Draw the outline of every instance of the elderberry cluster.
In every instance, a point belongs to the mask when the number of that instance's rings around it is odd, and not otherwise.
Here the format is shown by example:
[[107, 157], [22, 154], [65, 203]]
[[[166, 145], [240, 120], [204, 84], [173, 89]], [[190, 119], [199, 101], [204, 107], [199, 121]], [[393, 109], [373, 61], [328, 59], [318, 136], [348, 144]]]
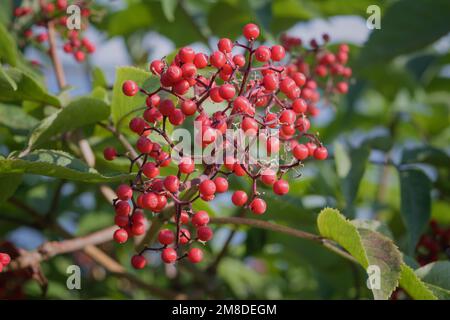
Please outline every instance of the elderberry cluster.
[[[231, 196], [232, 203], [236, 206], [251, 210], [256, 215], [264, 214], [267, 208], [263, 192], [258, 190], [263, 185], [271, 187], [276, 195], [284, 195], [289, 192], [289, 182], [285, 177], [290, 170], [302, 166], [307, 159], [325, 160], [329, 153], [315, 134], [309, 132], [310, 124], [308, 117], [314, 105], [320, 98], [320, 89], [309, 72], [298, 71], [297, 56], [287, 55], [284, 47], [280, 45], [256, 45], [261, 30], [254, 24], [246, 24], [243, 29], [243, 36], [247, 39], [246, 43], [234, 42], [227, 38], [220, 39], [217, 44], [218, 50], [207, 55], [187, 47], [181, 48], [172, 61], [158, 60], [150, 62], [150, 71], [159, 79], [160, 85], [156, 90], [149, 92], [130, 79], [122, 84], [123, 93], [131, 98], [139, 93], [146, 95], [146, 108], [141, 117], [134, 117], [128, 127], [139, 136], [135, 147], [139, 153], [138, 158], [131, 158], [129, 154], [120, 154], [111, 146], [104, 150], [104, 159], [113, 160], [118, 156], [129, 157], [132, 169], [136, 163], [138, 167], [136, 178], [127, 185], [120, 185], [116, 191], [117, 199], [113, 201], [116, 213], [115, 223], [119, 228], [113, 236], [118, 243], [125, 243], [129, 237], [145, 234], [147, 222], [144, 212], [150, 212], [155, 216], [170, 212], [175, 212], [167, 221], [167, 228], [160, 231], [158, 235], [159, 247], [147, 247], [132, 258], [132, 265], [136, 268], [143, 268], [147, 262], [142, 253], [147, 250], [160, 251], [162, 260], [168, 264], [186, 257], [193, 263], [201, 261], [203, 254], [199, 246], [212, 238], [213, 232], [207, 225], [210, 219], [206, 211], [193, 211], [192, 204], [197, 200], [212, 201], [216, 194], [228, 192], [228, 177], [234, 175], [252, 181], [252, 191], [237, 190]], [[258, 136], [268, 155], [281, 154], [277, 162], [269, 161], [250, 162], [250, 152], [245, 149], [243, 156], [223, 154], [223, 160], [210, 164], [175, 148], [176, 144], [167, 133], [167, 120], [173, 127], [182, 126], [187, 117], [194, 117], [201, 129], [193, 139], [202, 149], [213, 148], [212, 154], [218, 154], [226, 148], [237, 145], [235, 138], [226, 137], [226, 131], [231, 128], [238, 128], [247, 136]], [[318, 49], [314, 56], [328, 67], [335, 64], [330, 59], [330, 53]], [[163, 169], [174, 163], [173, 152], [181, 158], [177, 163], [177, 175], [163, 175]], [[275, 130], [278, 134], [271, 134], [266, 130]]]
[[4, 267], [5, 267], [9, 264], [11, 260], [10, 256], [6, 253], [0, 253], [0, 272], [2, 272]]
[[[14, 28], [17, 32], [23, 45], [31, 43], [42, 49], [50, 54], [48, 42], [49, 40], [49, 25], [52, 24], [57, 32], [64, 41], [63, 50], [66, 54], [71, 54], [77, 62], [83, 62], [88, 54], [94, 53], [96, 49], [95, 45], [86, 37], [83, 34], [88, 25], [91, 11], [88, 7], [90, 1], [74, 0], [44, 0], [39, 2], [39, 6], [35, 8], [30, 6], [22, 6], [15, 9], [14, 14], [15, 17]], [[75, 4], [80, 7], [81, 24], [79, 29], [74, 29], [70, 30], [67, 26], [68, 16], [66, 9], [70, 4]], [[35, 29], [44, 31], [34, 31]]]

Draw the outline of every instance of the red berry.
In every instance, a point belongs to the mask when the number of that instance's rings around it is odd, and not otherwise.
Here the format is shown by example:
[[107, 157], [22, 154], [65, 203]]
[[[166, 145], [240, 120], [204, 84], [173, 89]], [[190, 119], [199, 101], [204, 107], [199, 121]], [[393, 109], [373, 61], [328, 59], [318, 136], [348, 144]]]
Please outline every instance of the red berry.
[[115, 217], [114, 221], [116, 226], [120, 227], [124, 227], [128, 226], [129, 222], [129, 217], [126, 215], [121, 215], [117, 214]]
[[281, 61], [285, 56], [285, 50], [283, 46], [279, 45], [273, 45], [271, 49], [271, 56], [272, 60], [277, 61]]
[[197, 235], [198, 239], [205, 242], [211, 240], [213, 236], [213, 232], [212, 231], [209, 227], [205, 226], [200, 226], [197, 230]]
[[245, 25], [243, 29], [243, 35], [249, 40], [254, 40], [259, 37], [260, 32], [259, 28], [257, 25], [250, 23], [246, 25]]
[[197, 227], [202, 226], [208, 224], [210, 219], [208, 214], [207, 212], [202, 210], [203, 211], [199, 211], [192, 216], [192, 224]]
[[275, 182], [277, 178], [276, 177], [276, 173], [274, 170], [270, 169], [265, 169], [261, 174], [261, 179], [264, 184], [269, 185], [273, 185]]
[[191, 248], [188, 253], [188, 258], [192, 263], [196, 263], [200, 262], [203, 258], [203, 252], [201, 249], [197, 248]]
[[159, 60], [155, 60], [151, 62], [150, 66], [150, 70], [152, 73], [156, 75], [160, 75], [164, 69], [165, 65], [163, 61]]
[[262, 83], [265, 89], [269, 91], [273, 91], [277, 89], [278, 87], [279, 82], [278, 78], [276, 74], [268, 74], [263, 77]]
[[181, 68], [182, 70], [183, 78], [191, 78], [195, 76], [197, 72], [197, 70], [196, 66], [192, 63], [185, 63]]
[[215, 183], [211, 180], [205, 180], [201, 182], [199, 186], [199, 191], [202, 195], [206, 196], [210, 196], [215, 194], [216, 190], [216, 187]]
[[140, 153], [147, 154], [151, 152], [153, 148], [153, 144], [152, 143], [149, 139], [144, 136], [141, 136], [138, 140], [136, 144], [136, 146]]
[[136, 117], [132, 119], [129, 124], [129, 128], [134, 132], [140, 135], [141, 134], [142, 134], [146, 126], [146, 123], [142, 118]]
[[128, 233], [125, 229], [121, 228], [117, 230], [114, 233], [113, 237], [116, 242], [120, 244], [125, 243], [128, 239]]
[[166, 74], [169, 81], [173, 83], [175, 83], [182, 79], [182, 70], [178, 66], [172, 65], [170, 66], [169, 66], [165, 74]]
[[295, 123], [296, 128], [301, 132], [306, 132], [309, 130], [310, 126], [310, 122], [307, 118], [301, 117], [300, 119], [299, 117]]
[[283, 195], [289, 192], [289, 185], [287, 181], [282, 179], [280, 179], [274, 183], [273, 188], [274, 193], [278, 195]]
[[328, 156], [328, 152], [326, 148], [322, 146], [317, 148], [316, 148], [313, 155], [315, 159], [320, 160], [325, 160], [327, 157]]
[[2, 266], [6, 266], [10, 263], [11, 259], [10, 256], [6, 253], [0, 253], [0, 264], [4, 265]]
[[292, 104], [292, 109], [295, 113], [299, 114], [301, 113], [305, 113], [307, 110], [307, 104], [305, 100], [300, 98], [299, 99], [295, 99]]
[[197, 110], [197, 106], [195, 102], [191, 100], [184, 100], [181, 104], [181, 111], [187, 116], [195, 114], [195, 113]]
[[184, 228], [180, 230], [179, 235], [179, 243], [183, 245], [188, 243], [190, 239], [190, 231]]
[[236, 92], [235, 87], [231, 84], [222, 84], [219, 89], [219, 93], [222, 98], [226, 100], [231, 100], [234, 96]]
[[247, 202], [248, 198], [247, 194], [243, 191], [242, 190], [238, 190], [234, 192], [232, 196], [232, 201], [234, 205], [239, 206], [243, 206]]
[[115, 159], [117, 155], [117, 151], [114, 149], [116, 148], [108, 147], [106, 148], [105, 148], [103, 153], [106, 160], [111, 161]]
[[267, 206], [265, 201], [264, 200], [259, 198], [255, 198], [250, 204], [250, 208], [252, 212], [258, 215], [259, 215], [263, 214], [266, 210]]
[[297, 86], [302, 87], [306, 82], [306, 78], [304, 74], [299, 72], [297, 72], [292, 75], [292, 78], [295, 82]]
[[128, 202], [126, 201], [117, 201], [115, 204], [115, 211], [117, 215], [128, 216], [131, 210], [131, 208]]
[[179, 184], [180, 184], [179, 180], [176, 176], [172, 175], [168, 175], [164, 180], [164, 185], [165, 189], [173, 193], [176, 193], [179, 189]]
[[177, 254], [174, 248], [166, 248], [162, 250], [161, 257], [164, 263], [172, 263], [176, 261], [177, 259]]
[[245, 57], [242, 55], [236, 55], [233, 57], [233, 61], [237, 66], [242, 68], [245, 64]]
[[220, 51], [215, 51], [210, 57], [210, 64], [217, 68], [220, 68], [225, 65], [226, 61], [226, 56]]
[[226, 38], [223, 38], [219, 40], [218, 45], [218, 49], [223, 52], [226, 53], [227, 53], [231, 52], [233, 47], [233, 43], [230, 39]]
[[195, 66], [199, 69], [205, 68], [208, 64], [208, 58], [205, 54], [201, 53], [197, 53], [195, 56], [194, 61]]
[[139, 89], [138, 85], [133, 81], [131, 80], [127, 80], [123, 83], [122, 87], [123, 93], [128, 96], [132, 96], [136, 95], [139, 90]]
[[236, 98], [233, 104], [233, 110], [237, 113], [248, 113], [251, 107], [251, 105], [247, 98], [243, 97], [244, 96], [240, 96]]
[[128, 185], [124, 184], [121, 185], [120, 184], [116, 190], [116, 193], [119, 199], [122, 200], [128, 200], [132, 198], [133, 192], [132, 188]]
[[180, 161], [179, 165], [178, 165], [180, 172], [185, 174], [189, 174], [193, 172], [195, 168], [195, 164], [193, 160], [189, 157], [183, 157]]
[[294, 157], [299, 160], [303, 160], [307, 158], [309, 155], [309, 151], [308, 147], [303, 144], [299, 144], [294, 147], [293, 152]]
[[142, 171], [146, 177], [150, 178], [150, 179], [154, 178], [159, 175], [160, 172], [158, 167], [157, 167], [155, 163], [149, 162], [147, 162], [141, 167]]
[[146, 266], [147, 262], [145, 258], [141, 255], [134, 255], [131, 260], [131, 262], [132, 266], [136, 269], [142, 269]]
[[226, 179], [222, 177], [217, 177], [214, 179], [214, 183], [216, 187], [216, 192], [219, 193], [223, 193], [227, 191], [228, 189], [228, 183], [227, 179]]
[[345, 82], [339, 82], [338, 84], [337, 82], [336, 88], [338, 92], [342, 94], [346, 94], [348, 91], [348, 84]]
[[185, 120], [185, 116], [183, 112], [179, 109], [174, 109], [169, 116], [169, 121], [172, 125], [176, 126], [181, 125], [184, 121]]
[[271, 57], [271, 51], [268, 47], [264, 46], [259, 46], [255, 51], [255, 59], [261, 62], [267, 62]]
[[179, 81], [172, 87], [172, 91], [177, 94], [180, 95], [184, 95], [189, 89], [189, 82], [186, 80], [183, 79]]
[[296, 116], [295, 112], [289, 109], [282, 111], [279, 118], [279, 122], [282, 124], [292, 124], [295, 122]]
[[145, 233], [146, 229], [145, 224], [141, 223], [134, 223], [131, 228], [131, 230], [132, 234], [136, 236], [143, 235]]
[[169, 99], [165, 99], [161, 101], [159, 106], [159, 110], [163, 116], [169, 117], [175, 108], [174, 103]]
[[195, 57], [195, 53], [193, 49], [189, 47], [185, 47], [179, 50], [178, 56], [183, 63], [189, 63], [193, 62]]
[[161, 229], [158, 235], [158, 241], [163, 245], [168, 245], [172, 244], [175, 240], [175, 236], [173, 232], [171, 230], [167, 229], [163, 229], [162, 231]]
[[151, 192], [149, 193], [145, 193], [142, 197], [142, 207], [145, 209], [153, 210], [158, 208], [159, 202], [158, 196], [155, 193]]

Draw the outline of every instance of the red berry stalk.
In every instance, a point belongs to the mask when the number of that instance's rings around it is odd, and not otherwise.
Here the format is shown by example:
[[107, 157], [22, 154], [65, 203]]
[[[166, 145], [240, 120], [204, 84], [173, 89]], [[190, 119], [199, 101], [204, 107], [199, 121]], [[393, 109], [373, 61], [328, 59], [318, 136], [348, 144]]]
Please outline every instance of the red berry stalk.
[[[158, 235], [159, 246], [147, 247], [132, 258], [132, 266], [142, 268], [147, 264], [141, 253], [146, 251], [160, 251], [163, 262], [170, 263], [185, 258], [194, 263], [200, 262], [204, 255], [198, 247], [213, 238], [207, 211], [193, 212], [192, 205], [194, 201], [212, 201], [218, 193], [228, 192], [228, 178], [232, 175], [251, 180], [252, 190], [248, 193], [240, 189], [231, 194], [231, 201], [234, 205], [248, 209], [257, 215], [264, 214], [267, 208], [263, 192], [259, 191], [261, 185], [271, 186], [275, 194], [282, 196], [289, 192], [289, 183], [285, 177], [288, 172], [303, 165], [307, 159], [325, 160], [329, 154], [316, 135], [309, 132], [310, 126], [308, 109], [311, 102], [311, 96], [305, 97], [304, 92], [314, 92], [314, 102], [320, 97], [318, 88], [312, 89], [312, 75], [294, 70], [283, 46], [257, 46], [255, 41], [260, 33], [258, 26], [248, 23], [243, 30], [243, 34], [248, 41], [244, 44], [222, 37], [217, 44], [218, 50], [207, 55], [187, 47], [180, 49], [172, 61], [158, 60], [150, 62], [150, 70], [160, 81], [160, 87], [150, 93], [131, 80], [124, 81], [122, 88], [125, 95], [131, 97], [140, 93], [146, 95], [146, 108], [141, 117], [134, 117], [129, 124], [130, 129], [139, 136], [136, 145], [139, 155], [136, 159], [130, 158], [132, 168], [136, 163], [138, 168], [136, 178], [127, 185], [119, 186], [114, 204], [116, 215], [115, 222], [119, 228], [113, 238], [120, 243], [126, 242], [128, 238], [144, 234], [147, 221], [143, 213], [148, 212], [157, 217], [168, 205], [174, 205], [174, 217]], [[279, 162], [263, 161], [252, 162], [249, 149], [245, 147], [243, 156], [224, 154], [220, 162], [209, 164], [188, 154], [187, 150], [174, 149], [177, 141], [172, 141], [166, 130], [167, 120], [174, 127], [182, 126], [187, 117], [193, 117], [202, 130], [193, 138], [203, 149], [212, 148], [211, 154], [219, 154], [227, 148], [238, 144], [236, 137], [230, 139], [225, 135], [228, 129], [239, 128], [248, 137], [259, 137], [268, 155], [280, 154]], [[182, 160], [176, 162], [178, 174], [164, 176], [162, 169], [175, 162], [174, 155]], [[112, 160], [119, 155], [114, 148], [106, 148], [104, 152], [105, 159]], [[214, 105], [214, 110], [204, 110], [206, 100]], [[266, 134], [269, 130], [278, 131], [279, 135]]]

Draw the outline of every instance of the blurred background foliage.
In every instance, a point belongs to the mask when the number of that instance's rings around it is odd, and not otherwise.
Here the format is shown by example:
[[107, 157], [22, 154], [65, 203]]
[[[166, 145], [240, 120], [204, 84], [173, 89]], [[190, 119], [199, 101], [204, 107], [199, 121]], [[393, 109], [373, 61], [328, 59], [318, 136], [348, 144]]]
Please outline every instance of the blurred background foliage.
[[[269, 43], [278, 41], [282, 31], [308, 41], [326, 31], [334, 42], [349, 41], [351, 62], [354, 73], [349, 95], [330, 105], [321, 106], [321, 114], [313, 123], [321, 138], [332, 151], [331, 159], [322, 163], [308, 162], [299, 179], [292, 177], [291, 192], [282, 198], [267, 192], [268, 211], [260, 218], [316, 233], [316, 216], [324, 206], [339, 208], [348, 218], [373, 219], [381, 222], [404, 253], [410, 266], [417, 269], [415, 246], [422, 234], [426, 232], [431, 218], [444, 227], [450, 224], [449, 127], [450, 93], [450, 2], [446, 0], [272, 0], [162, 0], [94, 1], [95, 10], [102, 19], [95, 20], [92, 32], [99, 50], [84, 67], [75, 66], [66, 61], [68, 83], [75, 87], [68, 94], [100, 97], [109, 105], [116, 66], [130, 64], [145, 68], [150, 59], [170, 54], [177, 48], [190, 44], [207, 52], [216, 37], [239, 37], [243, 25], [251, 21], [261, 25], [263, 40]], [[189, 293], [200, 288], [208, 298], [314, 299], [371, 298], [364, 270], [310, 242], [259, 229], [239, 228], [232, 240], [226, 255], [214, 273], [204, 273], [205, 279], [197, 275], [217, 256], [233, 228], [220, 226], [208, 250], [205, 264], [194, 267], [182, 264], [176, 276], [167, 276], [157, 257], [151, 257], [151, 267], [137, 273], [128, 265], [133, 245], [117, 246], [110, 243], [101, 247], [121, 262], [129, 272], [158, 287]], [[54, 229], [35, 224], [33, 217], [10, 199], [21, 200], [41, 215], [52, 211], [63, 228], [76, 235], [84, 235], [112, 224], [113, 210], [98, 192], [97, 185], [84, 182], [84, 177], [73, 180], [32, 175], [20, 170], [13, 172], [3, 162], [0, 174], [0, 237], [26, 249], [33, 249], [46, 240], [59, 238]], [[18, 49], [15, 38], [8, 30], [12, 17], [11, 12], [21, 1], [2, 0], [0, 14], [0, 59], [3, 65], [0, 69], [0, 157], [7, 157], [12, 151], [25, 149], [36, 125], [56, 110], [49, 105], [67, 104], [67, 92], [57, 94], [51, 62], [31, 48]], [[42, 265], [49, 282], [46, 298], [103, 298], [122, 299], [153, 298], [152, 293], [136, 288], [129, 282], [109, 274], [82, 253], [55, 257]], [[107, 163], [100, 157], [104, 146], [116, 143], [108, 133], [91, 123], [81, 121], [77, 124], [95, 148], [98, 171], [106, 175], [126, 171], [127, 163]], [[65, 286], [66, 267], [74, 262], [83, 266], [82, 290], [68, 291]], [[217, 216], [235, 215], [226, 195], [211, 202], [197, 204]], [[381, 30], [369, 31], [365, 24], [368, 6], [373, 4], [381, 8]], [[41, 136], [40, 148], [59, 149], [77, 155], [77, 147]], [[42, 297], [38, 282], [28, 281], [19, 286], [18, 292], [29, 298]], [[43, 63], [40, 68], [33, 67], [27, 60], [37, 58]], [[232, 179], [232, 188], [242, 187], [243, 181]], [[450, 259], [448, 251], [440, 256], [441, 261]], [[61, 190], [56, 208], [50, 207]], [[108, 181], [96, 176], [95, 182]]]

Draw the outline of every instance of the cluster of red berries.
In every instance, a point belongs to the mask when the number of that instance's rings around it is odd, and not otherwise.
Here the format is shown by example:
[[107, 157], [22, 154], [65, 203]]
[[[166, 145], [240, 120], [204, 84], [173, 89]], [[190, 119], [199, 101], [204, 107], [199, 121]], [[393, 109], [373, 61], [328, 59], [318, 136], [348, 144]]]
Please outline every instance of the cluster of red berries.
[[417, 255], [417, 260], [420, 265], [425, 265], [429, 263], [434, 262], [442, 258], [446, 259], [450, 259], [450, 227], [446, 228], [439, 226], [435, 220], [431, 220], [430, 225], [429, 232], [421, 236], [421, 239], [420, 239], [416, 249]]
[[[160, 87], [150, 93], [132, 80], [125, 81], [122, 86], [123, 93], [131, 98], [140, 92], [146, 96], [146, 109], [141, 117], [134, 117], [128, 127], [139, 136], [136, 145], [140, 155], [134, 159], [125, 154], [131, 160], [131, 168], [138, 163], [137, 177], [127, 185], [119, 186], [114, 204], [118, 229], [113, 238], [122, 244], [130, 236], [144, 234], [146, 222], [144, 209], [156, 215], [173, 202], [175, 215], [167, 224], [174, 224], [175, 232], [168, 229], [161, 230], [158, 237], [161, 247], [145, 249], [132, 258], [132, 266], [143, 269], [147, 261], [141, 254], [146, 250], [160, 250], [163, 262], [171, 263], [185, 257], [194, 262], [199, 262], [203, 255], [200, 249], [190, 246], [194, 243], [203, 243], [211, 239], [213, 232], [207, 225], [209, 217], [205, 211], [192, 211], [192, 203], [197, 200], [212, 201], [216, 194], [228, 191], [228, 175], [250, 178], [253, 187], [249, 194], [243, 190], [236, 190], [231, 197], [233, 204], [250, 210], [258, 216], [268, 209], [257, 184], [270, 186], [276, 195], [283, 195], [289, 192], [289, 183], [284, 177], [290, 169], [301, 166], [308, 157], [323, 160], [327, 158], [328, 152], [315, 134], [309, 133], [310, 123], [308, 119], [309, 101], [317, 101], [320, 97], [315, 81], [308, 75], [294, 68], [282, 45], [255, 45], [261, 30], [254, 24], [247, 24], [242, 31], [248, 43], [242, 44], [223, 37], [217, 42], [218, 50], [207, 55], [187, 47], [181, 48], [172, 61], [156, 60], [151, 62], [150, 71], [160, 79]], [[223, 162], [210, 164], [200, 161], [202, 169], [196, 167], [193, 157], [176, 149], [166, 130], [167, 120], [174, 126], [180, 126], [191, 115], [202, 129], [193, 139], [203, 148], [214, 146], [213, 154], [217, 154], [237, 142], [224, 139], [223, 144], [215, 145], [229, 128], [240, 128], [245, 135], [262, 137], [267, 154], [282, 154], [281, 160], [274, 166], [272, 162], [249, 162], [249, 151], [243, 157], [224, 155]], [[175, 162], [172, 157], [174, 151], [179, 157], [177, 174], [165, 176], [159, 171]], [[113, 160], [120, 154], [113, 148], [109, 147], [104, 150], [104, 159]], [[278, 135], [265, 134], [267, 129], [278, 131]], [[214, 106], [214, 110], [204, 108], [205, 101]]]
[[311, 39], [308, 45], [304, 45], [302, 39], [297, 37], [293, 37], [283, 34], [281, 38], [283, 46], [291, 55], [291, 62], [286, 68], [292, 72], [300, 72], [308, 77], [310, 83], [305, 87], [309, 90], [303, 90], [302, 96], [308, 103], [308, 111], [311, 116], [317, 115], [319, 111], [315, 105], [320, 99], [319, 87], [325, 96], [335, 93], [340, 94], [347, 94], [349, 87], [348, 80], [352, 75], [352, 69], [347, 65], [349, 58], [349, 46], [346, 44], [339, 45], [336, 52], [329, 50], [327, 46], [330, 41], [330, 36], [323, 33], [321, 43], [316, 39]]
[[0, 253], [0, 272], [2, 272], [4, 267], [5, 267], [9, 264], [11, 260], [10, 256], [6, 253]]
[[[28, 44], [30, 41], [35, 43], [41, 48], [49, 39], [48, 27], [51, 22], [54, 26], [58, 33], [65, 42], [63, 46], [64, 52], [73, 56], [77, 62], [82, 62], [86, 59], [86, 55], [94, 53], [96, 49], [95, 45], [86, 37], [82, 33], [87, 27], [91, 12], [86, 1], [71, 1], [80, 7], [81, 21], [80, 30], [74, 29], [70, 30], [67, 26], [68, 16], [66, 12], [67, 8], [71, 3], [67, 0], [58, 0], [50, 1], [46, 0], [40, 2], [38, 9], [33, 9], [32, 7], [22, 6], [15, 9], [14, 14], [16, 18], [15, 25], [18, 30], [23, 40], [24, 45]], [[32, 29], [36, 26], [38, 30], [40, 26], [46, 30], [35, 34]]]

